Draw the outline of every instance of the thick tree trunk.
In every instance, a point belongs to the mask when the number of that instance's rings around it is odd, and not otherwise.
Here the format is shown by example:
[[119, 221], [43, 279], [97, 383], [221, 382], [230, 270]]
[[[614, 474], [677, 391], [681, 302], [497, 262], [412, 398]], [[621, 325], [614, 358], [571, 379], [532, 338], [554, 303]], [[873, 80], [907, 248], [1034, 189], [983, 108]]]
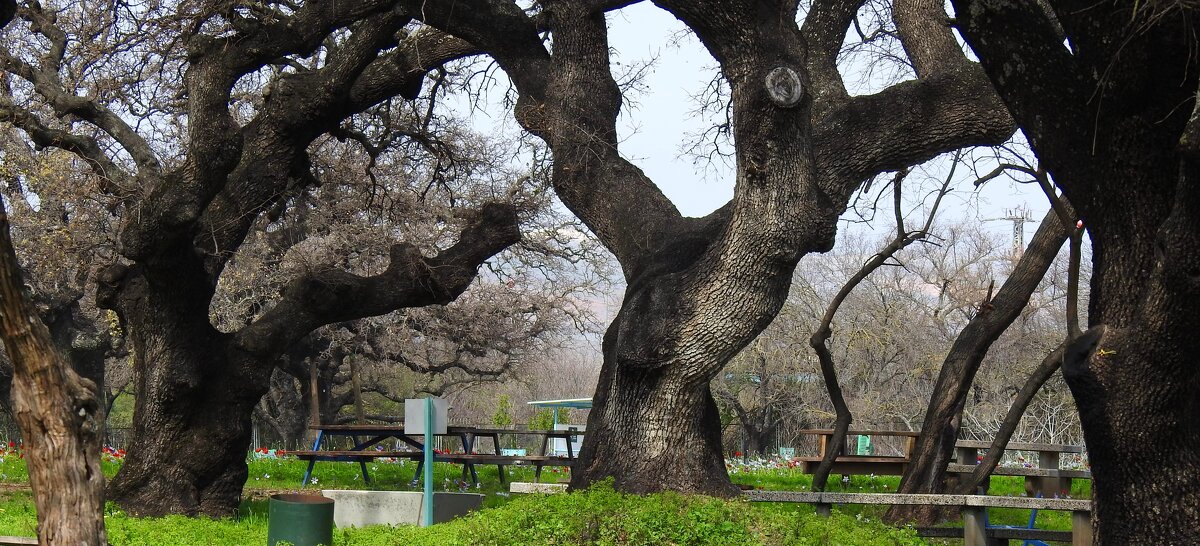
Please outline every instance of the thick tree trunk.
[[[1145, 268], [1106, 267], [1104, 284], [1116, 288], [1122, 276], [1126, 279], [1120, 286], [1143, 295], [1143, 305], [1128, 317], [1118, 311], [1129, 304], [1110, 295], [1092, 303], [1091, 318], [1107, 317], [1111, 320], [1088, 331], [1069, 349], [1062, 370], [1078, 407], [1093, 475], [1094, 519], [1098, 544], [1200, 544], [1200, 347], [1200, 226], [1200, 163], [1185, 159], [1171, 212], [1154, 235], [1145, 234], [1141, 239], [1155, 241], [1150, 275], [1143, 278]], [[1123, 252], [1111, 239], [1103, 242], [1109, 249], [1107, 259], [1132, 266], [1137, 252]], [[1113, 234], [1108, 237], [1129, 238], [1129, 233]]]
[[25, 456], [37, 511], [39, 545], [106, 545], [103, 514], [104, 500], [103, 492], [104, 477], [100, 468], [99, 455], [104, 418], [103, 406], [97, 401], [97, 385], [75, 373], [54, 347], [48, 330], [39, 318], [25, 295], [10, 236], [7, 218], [0, 199], [0, 327], [6, 351], [13, 363], [12, 408], [24, 439]]
[[[953, 456], [959, 430], [959, 420], [975, 376], [990, 346], [1019, 315], [1068, 236], [1068, 229], [1051, 209], [1046, 215], [1014, 271], [1004, 283], [992, 301], [983, 303], [979, 312], [960, 333], [945, 360], [934, 388], [919, 436], [911, 454], [911, 461], [897, 489], [897, 493], [942, 493], [946, 487], [946, 469]], [[941, 518], [946, 513], [942, 508], [929, 506], [895, 506], [888, 511], [887, 518], [892, 521], [913, 521], [928, 525]]]
[[954, 0], [960, 29], [1058, 185], [1079, 211], [1094, 246], [1089, 319], [1092, 328], [1068, 348], [1061, 368], [1078, 407], [1093, 474], [1094, 522], [1097, 544], [1200, 544], [1200, 366], [1200, 198], [1200, 113], [1196, 101], [1198, 74], [1195, 60], [1197, 12], [1191, 4], [1164, 2], [1087, 5], [1081, 3], [989, 2]]
[[143, 369], [138, 380], [138, 396], [130, 442], [139, 448], [129, 452], [123, 466], [109, 486], [109, 497], [130, 513], [139, 516], [159, 516], [168, 514], [201, 515], [212, 517], [232, 516], [240, 503], [242, 489], [247, 477], [246, 457], [251, 439], [251, 413], [265, 389], [231, 374], [224, 377], [206, 375], [195, 383], [183, 385], [171, 379], [172, 374], [187, 374], [185, 367], [224, 367], [210, 358], [161, 360], [153, 364], [139, 362]]
[[[572, 470], [571, 489], [585, 488], [595, 482], [610, 478], [619, 490], [641, 493], [671, 490], [728, 497], [738, 494], [738, 488], [731, 483], [724, 464], [719, 413], [706, 379], [687, 378], [682, 365], [672, 365], [651, 369], [643, 369], [611, 365], [607, 356], [595, 396], [579, 464]], [[611, 355], [612, 328], [606, 338], [606, 355]]]
[[246, 457], [251, 439], [251, 411], [266, 391], [271, 365], [246, 359], [235, 361], [229, 357], [230, 336], [216, 331], [207, 321], [207, 314], [192, 313], [197, 305], [206, 305], [206, 289], [186, 289], [189, 279], [183, 274], [166, 282], [143, 274], [140, 267], [127, 268], [116, 266], [100, 273], [99, 303], [118, 309], [125, 319], [134, 351], [136, 401], [130, 439], [132, 446], [120, 471], [109, 485], [108, 496], [131, 514], [142, 516], [177, 514], [222, 517], [232, 515], [240, 502], [241, 493], [247, 474]]

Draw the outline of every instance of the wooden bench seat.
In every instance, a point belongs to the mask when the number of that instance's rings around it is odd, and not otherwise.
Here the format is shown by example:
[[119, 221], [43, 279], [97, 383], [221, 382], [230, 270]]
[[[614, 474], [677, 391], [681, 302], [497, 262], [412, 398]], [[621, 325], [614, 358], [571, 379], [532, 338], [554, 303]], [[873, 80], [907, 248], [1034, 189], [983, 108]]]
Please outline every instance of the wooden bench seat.
[[535, 479], [539, 479], [543, 468], [547, 466], [573, 466], [575, 459], [567, 457], [534, 455], [530, 456], [508, 456], [492, 454], [476, 454], [453, 453], [435, 455], [434, 461], [464, 464], [464, 475], [469, 472], [473, 482], [477, 483], [478, 479], [473, 466], [477, 464], [488, 465], [497, 465], [500, 469], [499, 476], [502, 484], [504, 482], [504, 476], [503, 467], [509, 465], [529, 465], [535, 467]]
[[[572, 466], [574, 459], [558, 456], [509, 456], [490, 454], [434, 453], [434, 460], [438, 462], [507, 465]], [[383, 458], [394, 458], [414, 460], [424, 459], [421, 451], [373, 451], [326, 450], [324, 451], [291, 451], [287, 453], [303, 460], [338, 461], [348, 461], [369, 460]]]
[[[1081, 470], [1068, 470], [1051, 468], [1003, 467], [998, 466], [990, 474], [994, 476], [1013, 476], [1024, 477], [1026, 493], [1030, 495], [1057, 496], [1065, 497], [1071, 495], [1071, 485], [1072, 479], [1091, 479], [1091, 471]], [[946, 473], [963, 475], [973, 473], [976, 465], [948, 464]]]
[[[529, 456], [509, 456], [493, 454], [443, 453], [434, 453], [434, 462], [463, 464], [463, 479], [470, 477], [473, 483], [478, 483], [478, 477], [474, 465], [496, 465], [501, 468], [499, 474], [502, 484], [504, 480], [503, 467], [509, 465], [527, 465], [535, 467], [535, 477], [539, 478], [544, 466], [573, 466], [575, 459], [569, 457], [533, 455]], [[388, 458], [412, 460], [419, 463], [412, 482], [417, 483], [423, 464], [424, 454], [420, 451], [391, 451], [369, 450], [360, 451], [346, 450], [326, 450], [316, 451], [296, 450], [287, 453], [300, 459], [310, 461], [310, 466], [304, 479], [306, 484], [311, 475], [312, 463], [318, 461], [358, 462], [363, 465], [363, 472], [366, 472], [365, 462]]]
[[491, 454], [475, 454], [452, 453], [448, 454], [435, 454], [435, 462], [468, 463], [490, 465], [528, 465], [551, 466], [572, 466], [575, 460], [568, 457], [531, 455], [533, 456], [510, 456]]

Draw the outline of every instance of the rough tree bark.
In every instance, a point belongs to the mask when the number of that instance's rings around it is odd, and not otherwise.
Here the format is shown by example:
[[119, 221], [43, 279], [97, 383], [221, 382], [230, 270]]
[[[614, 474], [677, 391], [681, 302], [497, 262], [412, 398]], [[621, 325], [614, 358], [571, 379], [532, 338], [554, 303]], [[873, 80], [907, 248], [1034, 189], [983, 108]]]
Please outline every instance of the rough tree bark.
[[[24, 439], [24, 452], [37, 512], [39, 545], [102, 545], [107, 543], [104, 526], [104, 477], [100, 467], [100, 452], [105, 410], [97, 399], [98, 389], [94, 383], [78, 375], [54, 347], [50, 333], [27, 298], [10, 236], [7, 215], [0, 199], [0, 335], [13, 366], [12, 411]], [[5, 6], [0, 2], [0, 28], [4, 24]]]
[[[925, 414], [920, 434], [912, 450], [910, 463], [897, 489], [897, 493], [940, 493], [945, 491], [946, 469], [954, 454], [954, 446], [958, 438], [960, 418], [976, 374], [991, 345], [1021, 313], [1070, 233], [1052, 209], [1047, 213], [1016, 266], [992, 299], [982, 303], [978, 312], [957, 336], [943, 363]], [[886, 514], [891, 521], [914, 521], [928, 523], [938, 520], [944, 512], [941, 508], [930, 506], [895, 506]]]
[[[103, 189], [127, 200], [119, 241], [124, 262], [106, 268], [98, 276], [97, 302], [121, 315], [135, 358], [137, 400], [127, 460], [108, 488], [109, 497], [133, 514], [232, 515], [245, 480], [252, 410], [267, 388], [273, 367], [285, 349], [321, 325], [391, 312], [401, 307], [448, 303], [464, 291], [481, 263], [519, 239], [516, 210], [509, 204], [488, 203], [466, 220], [458, 241], [431, 258], [409, 243], [394, 244], [386, 271], [366, 278], [332, 268], [314, 270], [288, 284], [273, 307], [236, 332], [218, 332], [209, 321], [209, 305], [225, 265], [262, 213], [286, 205], [288, 199], [314, 182], [306, 148], [320, 135], [339, 129], [344, 119], [395, 97], [415, 98], [426, 71], [473, 52], [469, 45], [439, 33], [404, 31], [412, 20], [403, 9], [385, 0], [350, 0], [338, 2], [306, 2], [291, 11], [213, 14], [208, 20], [232, 20], [228, 33], [207, 34], [208, 24], [187, 25], [179, 41], [187, 47], [184, 93], [187, 103], [187, 136], [181, 162], [162, 161], [146, 137], [92, 96], [79, 96], [63, 85], [63, 56], [70, 39], [53, 14], [34, 2], [22, 4], [16, 13], [52, 52], [31, 61], [0, 47], [0, 68], [29, 82], [58, 116], [93, 125], [124, 150], [127, 160], [115, 161], [89, 132], [73, 133], [9, 102], [0, 103], [0, 118], [15, 124], [38, 146], [55, 146], [74, 152], [95, 168]], [[230, 108], [234, 86], [243, 77], [291, 56], [312, 56], [320, 46], [328, 48], [317, 68], [291, 70], [276, 77], [250, 120], [240, 123]]]
[[960, 28], [1057, 185], [1076, 208], [1088, 230], [1093, 247], [1093, 271], [1088, 315], [1089, 331], [1068, 348], [1062, 371], [1078, 406], [1093, 476], [1095, 506], [1093, 520], [1099, 544], [1188, 544], [1200, 542], [1200, 369], [1196, 364], [1200, 348], [1200, 208], [1200, 117], [1196, 101], [1198, 74], [1195, 31], [1200, 19], [1191, 2], [1112, 3], [954, 0]]
[[[814, 1], [802, 27], [796, 23], [796, 1], [708, 0], [655, 2], [693, 30], [719, 65], [731, 89], [737, 172], [734, 200], [706, 218], [684, 218], [645, 175], [618, 153], [615, 124], [622, 98], [610, 72], [604, 11], [631, 3], [620, 1], [542, 2], [533, 17], [505, 0], [475, 1], [470, 11], [455, 9], [455, 2], [407, 1], [421, 21], [468, 41], [497, 60], [520, 92], [515, 111], [519, 123], [549, 144], [554, 156], [553, 186], [561, 199], [617, 257], [628, 283], [622, 307], [603, 339], [604, 361], [588, 424], [588, 435], [571, 479], [573, 489], [610, 477], [621, 490], [640, 492], [668, 489], [723, 495], [736, 494], [723, 465], [718, 416], [708, 381], [776, 316], [785, 298], [797, 260], [807, 253], [825, 251], [832, 247], [837, 218], [854, 190], [866, 179], [965, 145], [1000, 142], [1011, 134], [1010, 120], [975, 67], [966, 60], [947, 26], [943, 5], [933, 0], [900, 0], [894, 7], [899, 34], [919, 77], [869, 96], [849, 97], [837, 71], [836, 57], [860, 2], [835, 0]], [[537, 31], [547, 27], [553, 38], [553, 53], [548, 51]]]
[[[95, 324], [83, 317], [79, 302], [83, 294], [75, 293], [39, 303], [35, 300], [35, 308], [40, 308], [39, 317], [47, 327], [56, 350], [70, 363], [74, 371], [101, 387], [105, 384], [105, 359], [115, 353], [108, 332], [98, 330]], [[13, 370], [12, 365], [6, 355], [0, 355], [0, 404], [11, 413], [9, 402]]]

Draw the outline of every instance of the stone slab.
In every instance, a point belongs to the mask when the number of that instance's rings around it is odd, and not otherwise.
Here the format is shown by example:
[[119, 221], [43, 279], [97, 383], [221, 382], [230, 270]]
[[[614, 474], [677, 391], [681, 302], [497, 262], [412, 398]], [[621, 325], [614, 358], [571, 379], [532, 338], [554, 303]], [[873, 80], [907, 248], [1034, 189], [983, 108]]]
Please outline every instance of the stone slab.
[[[405, 524], [418, 525], [421, 520], [423, 505], [423, 492], [405, 491], [328, 490], [322, 490], [321, 494], [334, 500], [334, 524], [338, 527], [362, 527], [370, 525], [398, 525]], [[439, 492], [434, 494], [434, 523], [441, 523], [464, 515], [481, 507], [484, 498], [482, 494]]]

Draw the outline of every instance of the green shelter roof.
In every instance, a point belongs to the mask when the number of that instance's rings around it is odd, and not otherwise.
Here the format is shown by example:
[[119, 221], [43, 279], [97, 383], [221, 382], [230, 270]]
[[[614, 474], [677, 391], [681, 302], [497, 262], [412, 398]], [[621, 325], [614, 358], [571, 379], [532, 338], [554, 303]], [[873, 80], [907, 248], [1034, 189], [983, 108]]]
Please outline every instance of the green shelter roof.
[[590, 409], [592, 406], [592, 398], [579, 398], [577, 399], [545, 400], [541, 401], [531, 401], [527, 403], [534, 406], [552, 408], [569, 408]]

